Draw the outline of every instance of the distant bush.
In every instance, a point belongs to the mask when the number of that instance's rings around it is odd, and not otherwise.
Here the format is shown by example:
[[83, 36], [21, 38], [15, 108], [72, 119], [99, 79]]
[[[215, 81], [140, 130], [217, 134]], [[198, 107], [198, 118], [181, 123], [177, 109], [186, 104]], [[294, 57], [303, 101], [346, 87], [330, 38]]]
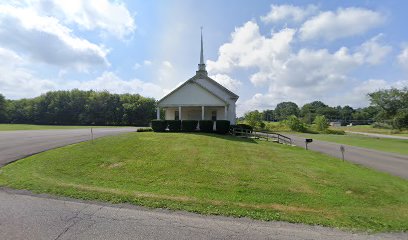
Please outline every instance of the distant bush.
[[166, 130], [167, 126], [167, 122], [164, 120], [152, 120], [151, 124], [153, 131], [158, 132], [164, 132]]
[[182, 130], [186, 132], [192, 132], [196, 130], [198, 123], [198, 121], [196, 120], [182, 120]]
[[329, 127], [329, 123], [324, 115], [317, 115], [314, 120], [315, 126], [317, 131], [324, 131], [328, 129]]
[[405, 128], [408, 128], [408, 109], [405, 109], [398, 111], [398, 113], [394, 116], [392, 126], [396, 129], [401, 130]]
[[173, 132], [177, 132], [181, 131], [181, 120], [167, 120], [169, 131]]
[[284, 121], [287, 126], [293, 131], [300, 132], [307, 132], [308, 130], [306, 126], [300, 119], [293, 115], [286, 118], [288, 119]]
[[140, 132], [150, 132], [154, 130], [151, 128], [139, 128], [135, 131]]
[[211, 120], [200, 120], [199, 123], [199, 127], [201, 132], [213, 132], [213, 121]]
[[217, 120], [216, 123], [216, 132], [220, 134], [227, 134], [229, 131], [230, 125], [230, 121], [226, 120]]

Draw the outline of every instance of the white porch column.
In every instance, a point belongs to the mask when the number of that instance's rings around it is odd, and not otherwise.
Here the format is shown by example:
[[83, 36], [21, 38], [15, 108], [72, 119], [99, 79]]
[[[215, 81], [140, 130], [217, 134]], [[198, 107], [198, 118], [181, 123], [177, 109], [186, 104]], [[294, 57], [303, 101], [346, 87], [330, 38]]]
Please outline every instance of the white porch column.
[[179, 120], [182, 120], [182, 117], [181, 106], [178, 107], [179, 113]]
[[200, 120], [204, 120], [205, 116], [205, 107], [204, 106], [201, 107], [202, 109], [201, 108], [202, 112], [202, 119]]
[[157, 120], [160, 120], [160, 109], [161, 108], [157, 107]]
[[226, 120], [228, 120], [227, 113], [228, 113], [227, 109], [227, 105], [225, 105], [224, 110], [224, 115], [225, 113], [224, 118]]

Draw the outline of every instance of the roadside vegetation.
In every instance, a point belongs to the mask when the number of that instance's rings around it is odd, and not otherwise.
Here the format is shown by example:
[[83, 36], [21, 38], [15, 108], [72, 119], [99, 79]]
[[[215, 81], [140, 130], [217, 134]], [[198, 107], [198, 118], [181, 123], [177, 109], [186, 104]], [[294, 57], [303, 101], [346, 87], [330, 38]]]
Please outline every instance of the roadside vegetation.
[[406, 180], [359, 166], [322, 154], [305, 150], [301, 148], [250, 139], [244, 139], [223, 135], [200, 133], [165, 133], [138, 132], [96, 139], [94, 143], [84, 142], [44, 152], [10, 164], [0, 169], [0, 185], [20, 189], [26, 189], [39, 193], [47, 193], [83, 199], [91, 199], [119, 203], [123, 202], [146, 206], [188, 211], [206, 214], [217, 214], [266, 220], [280, 220], [298, 223], [315, 224], [354, 230], [373, 231], [408, 231], [408, 185]]
[[344, 130], [349, 128], [343, 127], [328, 128], [330, 123], [343, 126], [350, 125], [367, 125], [358, 127], [361, 131], [366, 131], [391, 134], [408, 134], [408, 88], [398, 89], [393, 88], [386, 90], [381, 90], [368, 94], [371, 104], [369, 107], [354, 109], [349, 106], [343, 106], [331, 107], [320, 101], [315, 101], [305, 104], [300, 109], [296, 103], [290, 102], [282, 102], [278, 104], [275, 109], [268, 109], [261, 112], [257, 110], [247, 112], [243, 117], [239, 119], [240, 123], [244, 123], [249, 125], [256, 129], [275, 131], [287, 131], [309, 133], [338, 134], [344, 134]]

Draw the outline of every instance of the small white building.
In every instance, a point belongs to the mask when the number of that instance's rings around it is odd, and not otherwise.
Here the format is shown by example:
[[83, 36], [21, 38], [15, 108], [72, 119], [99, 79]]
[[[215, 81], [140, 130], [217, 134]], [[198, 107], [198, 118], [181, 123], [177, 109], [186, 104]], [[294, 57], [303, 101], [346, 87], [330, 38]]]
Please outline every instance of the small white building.
[[189, 79], [181, 85], [158, 101], [157, 115], [157, 119], [160, 119], [160, 110], [164, 108], [166, 120], [229, 120], [231, 124], [235, 124], [236, 116], [236, 101], [240, 97], [209, 77], [205, 67], [203, 53], [203, 44], [202, 33], [201, 35], [201, 43], [200, 64], [198, 64], [198, 71], [196, 71], [196, 75]]

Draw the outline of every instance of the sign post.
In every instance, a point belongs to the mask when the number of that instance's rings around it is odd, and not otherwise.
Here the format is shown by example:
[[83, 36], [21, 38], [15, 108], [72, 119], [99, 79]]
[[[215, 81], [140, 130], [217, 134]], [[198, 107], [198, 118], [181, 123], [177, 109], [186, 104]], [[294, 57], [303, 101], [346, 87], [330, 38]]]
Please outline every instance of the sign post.
[[91, 126], [91, 143], [93, 144], [94, 137], [93, 134], [93, 129]]
[[342, 144], [340, 147], [340, 150], [342, 154], [342, 159], [344, 163], [344, 156], [345, 148]]

